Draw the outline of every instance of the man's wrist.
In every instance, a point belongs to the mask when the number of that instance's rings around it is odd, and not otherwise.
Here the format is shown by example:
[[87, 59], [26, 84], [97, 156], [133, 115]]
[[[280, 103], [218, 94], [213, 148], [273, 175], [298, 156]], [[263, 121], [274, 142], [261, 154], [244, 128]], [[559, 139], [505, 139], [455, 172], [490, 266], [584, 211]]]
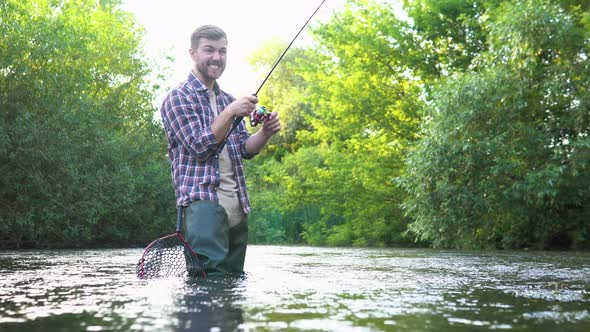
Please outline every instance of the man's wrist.
[[274, 133], [270, 132], [268, 132], [263, 128], [261, 128], [260, 131], [261, 134], [266, 141], [268, 141], [273, 135], [274, 137]]

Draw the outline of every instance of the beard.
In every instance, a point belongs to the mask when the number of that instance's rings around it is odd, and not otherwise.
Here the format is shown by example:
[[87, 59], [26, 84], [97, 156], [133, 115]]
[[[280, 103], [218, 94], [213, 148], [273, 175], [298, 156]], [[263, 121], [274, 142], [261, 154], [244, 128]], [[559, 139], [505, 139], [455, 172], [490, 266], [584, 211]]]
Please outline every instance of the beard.
[[225, 63], [219, 61], [211, 62], [198, 64], [196, 69], [201, 76], [205, 81], [214, 81], [218, 79], [224, 71], [225, 67]]

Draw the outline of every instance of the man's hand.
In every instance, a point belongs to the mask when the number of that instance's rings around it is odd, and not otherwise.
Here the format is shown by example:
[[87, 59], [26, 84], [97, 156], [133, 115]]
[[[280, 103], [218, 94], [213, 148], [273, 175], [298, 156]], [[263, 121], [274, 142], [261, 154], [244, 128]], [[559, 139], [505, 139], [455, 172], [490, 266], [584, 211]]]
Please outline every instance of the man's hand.
[[250, 137], [246, 142], [246, 148], [247, 152], [253, 155], [258, 154], [266, 144], [271, 137], [281, 130], [281, 124], [277, 112], [273, 112], [263, 123], [263, 127]]
[[255, 108], [258, 101], [258, 97], [251, 95], [249, 96], [245, 96], [237, 99], [233, 102], [227, 106], [227, 110], [235, 117], [244, 117], [249, 115]]
[[262, 133], [268, 138], [269, 138], [279, 132], [281, 128], [281, 125], [279, 117], [277, 112], [272, 112], [269, 117], [263, 122]]
[[218, 143], [225, 139], [227, 134], [230, 129], [235, 117], [244, 117], [250, 115], [259, 99], [255, 96], [245, 96], [230, 103], [213, 123], [211, 128]]

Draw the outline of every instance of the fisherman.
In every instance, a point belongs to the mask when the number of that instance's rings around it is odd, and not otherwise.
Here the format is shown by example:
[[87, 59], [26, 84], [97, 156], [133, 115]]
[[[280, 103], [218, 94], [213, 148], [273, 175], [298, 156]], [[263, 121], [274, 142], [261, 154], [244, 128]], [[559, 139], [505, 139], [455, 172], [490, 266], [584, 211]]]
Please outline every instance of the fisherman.
[[[194, 65], [186, 80], [169, 92], [165, 98], [160, 110], [168, 143], [168, 150], [177, 206], [184, 207], [185, 238], [198, 255], [207, 273], [243, 273], [248, 234], [247, 216], [251, 209], [245, 179], [243, 159], [250, 159], [260, 152], [271, 137], [281, 130], [281, 125], [277, 112], [272, 112], [264, 122], [262, 127], [253, 135], [248, 132], [243, 121], [226, 137], [235, 119], [250, 116], [258, 101], [257, 97], [252, 95], [236, 99], [221, 89], [217, 81], [225, 69], [228, 44], [225, 32], [217, 26], [207, 25], [198, 28], [192, 33], [189, 53]], [[195, 276], [199, 271], [188, 271]]]

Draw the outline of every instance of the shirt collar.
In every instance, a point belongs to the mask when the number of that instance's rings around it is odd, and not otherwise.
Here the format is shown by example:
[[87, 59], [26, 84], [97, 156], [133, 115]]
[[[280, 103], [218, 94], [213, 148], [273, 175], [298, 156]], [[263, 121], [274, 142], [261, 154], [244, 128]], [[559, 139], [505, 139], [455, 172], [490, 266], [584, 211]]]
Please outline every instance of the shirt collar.
[[[208, 90], [207, 86], [202, 83], [199, 78], [195, 75], [193, 71], [191, 70], [188, 76], [187, 80], [189, 83], [197, 92], [208, 91]], [[213, 90], [217, 96], [218, 95], [220, 91], [220, 87], [216, 81], [213, 88]]]

